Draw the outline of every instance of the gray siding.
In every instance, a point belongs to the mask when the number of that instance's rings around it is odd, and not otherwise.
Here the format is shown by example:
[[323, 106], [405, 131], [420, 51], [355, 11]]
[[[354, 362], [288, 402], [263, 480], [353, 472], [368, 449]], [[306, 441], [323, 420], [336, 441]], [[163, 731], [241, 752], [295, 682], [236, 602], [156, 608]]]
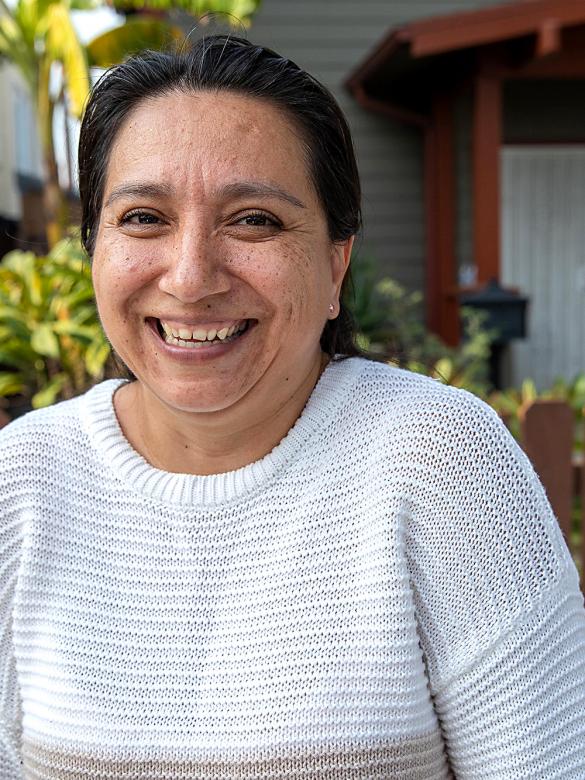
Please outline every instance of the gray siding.
[[583, 302], [585, 291], [585, 223], [582, 216], [585, 211], [585, 147], [526, 146], [505, 148], [502, 153], [503, 214], [502, 275], [504, 283], [521, 289], [530, 299], [527, 340], [512, 343], [507, 383], [518, 385], [525, 377], [532, 377], [540, 389], [549, 386], [556, 377], [563, 376], [568, 379], [585, 370], [585, 309]]
[[354, 136], [364, 193], [364, 231], [362, 251], [371, 255], [378, 261], [381, 273], [389, 273], [410, 288], [422, 288], [425, 250], [424, 207], [422, 161], [422, 139], [419, 131], [366, 112], [348, 95], [343, 86], [344, 80], [391, 28], [419, 18], [499, 4], [501, 0], [366, 0], [358, 3], [353, 0], [264, 0], [250, 31], [250, 39], [269, 46], [289, 57], [318, 78], [332, 90], [346, 113]]

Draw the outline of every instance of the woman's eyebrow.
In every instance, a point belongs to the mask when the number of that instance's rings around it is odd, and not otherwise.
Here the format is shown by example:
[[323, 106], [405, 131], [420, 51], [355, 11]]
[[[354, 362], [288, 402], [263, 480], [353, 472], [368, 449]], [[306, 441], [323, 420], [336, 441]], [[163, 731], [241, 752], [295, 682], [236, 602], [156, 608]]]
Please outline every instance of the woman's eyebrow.
[[285, 201], [297, 207], [305, 209], [306, 207], [298, 198], [276, 185], [261, 182], [247, 181], [241, 181], [228, 184], [220, 188], [219, 193], [220, 197], [226, 198], [247, 197], [259, 196], [264, 197], [274, 197]]
[[[250, 197], [256, 196], [267, 197], [274, 197], [285, 201], [299, 208], [307, 208], [298, 198], [276, 185], [261, 182], [243, 181], [228, 184], [220, 188], [219, 195], [223, 198]], [[169, 185], [160, 183], [136, 183], [122, 184], [114, 188], [110, 193], [105, 203], [105, 207], [109, 207], [116, 200], [126, 197], [137, 197], [160, 198], [172, 196], [173, 190]]]
[[169, 185], [156, 183], [138, 182], [136, 183], [123, 184], [114, 188], [110, 193], [105, 203], [105, 207], [109, 206], [115, 201], [121, 198], [128, 197], [137, 197], [158, 198], [167, 197], [172, 194], [172, 189]]

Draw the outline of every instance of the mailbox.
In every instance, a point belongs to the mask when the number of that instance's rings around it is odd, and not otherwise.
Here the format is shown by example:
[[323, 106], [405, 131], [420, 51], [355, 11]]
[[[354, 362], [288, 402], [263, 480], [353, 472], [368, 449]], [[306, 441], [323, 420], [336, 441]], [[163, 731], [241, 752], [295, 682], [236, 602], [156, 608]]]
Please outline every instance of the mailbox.
[[486, 286], [475, 292], [464, 293], [460, 295], [459, 299], [462, 306], [474, 308], [487, 313], [484, 328], [498, 332], [494, 344], [505, 344], [513, 339], [526, 338], [526, 312], [528, 299], [514, 291], [501, 287], [496, 280], [491, 280]]

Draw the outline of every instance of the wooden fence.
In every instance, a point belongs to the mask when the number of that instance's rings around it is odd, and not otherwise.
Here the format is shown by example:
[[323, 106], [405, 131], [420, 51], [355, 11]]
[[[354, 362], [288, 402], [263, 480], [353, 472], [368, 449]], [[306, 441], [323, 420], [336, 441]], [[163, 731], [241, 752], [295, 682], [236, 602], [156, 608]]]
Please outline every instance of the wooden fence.
[[[521, 443], [543, 484], [566, 541], [580, 568], [582, 589], [585, 593], [585, 462], [582, 454], [575, 455], [575, 421], [574, 412], [568, 404], [562, 401], [545, 401], [539, 400], [528, 405], [521, 412]], [[581, 533], [575, 535], [574, 518], [577, 511], [579, 512], [578, 525]]]

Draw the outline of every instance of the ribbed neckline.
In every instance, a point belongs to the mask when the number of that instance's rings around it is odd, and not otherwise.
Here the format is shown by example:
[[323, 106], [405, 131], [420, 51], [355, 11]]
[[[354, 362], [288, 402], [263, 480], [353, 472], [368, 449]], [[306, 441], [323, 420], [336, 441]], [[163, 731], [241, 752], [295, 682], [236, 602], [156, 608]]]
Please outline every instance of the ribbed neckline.
[[263, 488], [277, 472], [293, 459], [301, 446], [330, 420], [347, 399], [347, 393], [363, 371], [366, 362], [358, 357], [329, 363], [323, 372], [304, 409], [294, 425], [272, 451], [262, 458], [237, 470], [204, 476], [163, 471], [152, 466], [134, 449], [124, 435], [118, 422], [113, 404], [114, 391], [126, 380], [115, 379], [105, 381], [94, 387], [81, 399], [81, 414], [84, 427], [94, 446], [104, 459], [109, 468], [134, 491], [166, 503], [189, 506], [214, 506], [245, 497]]

